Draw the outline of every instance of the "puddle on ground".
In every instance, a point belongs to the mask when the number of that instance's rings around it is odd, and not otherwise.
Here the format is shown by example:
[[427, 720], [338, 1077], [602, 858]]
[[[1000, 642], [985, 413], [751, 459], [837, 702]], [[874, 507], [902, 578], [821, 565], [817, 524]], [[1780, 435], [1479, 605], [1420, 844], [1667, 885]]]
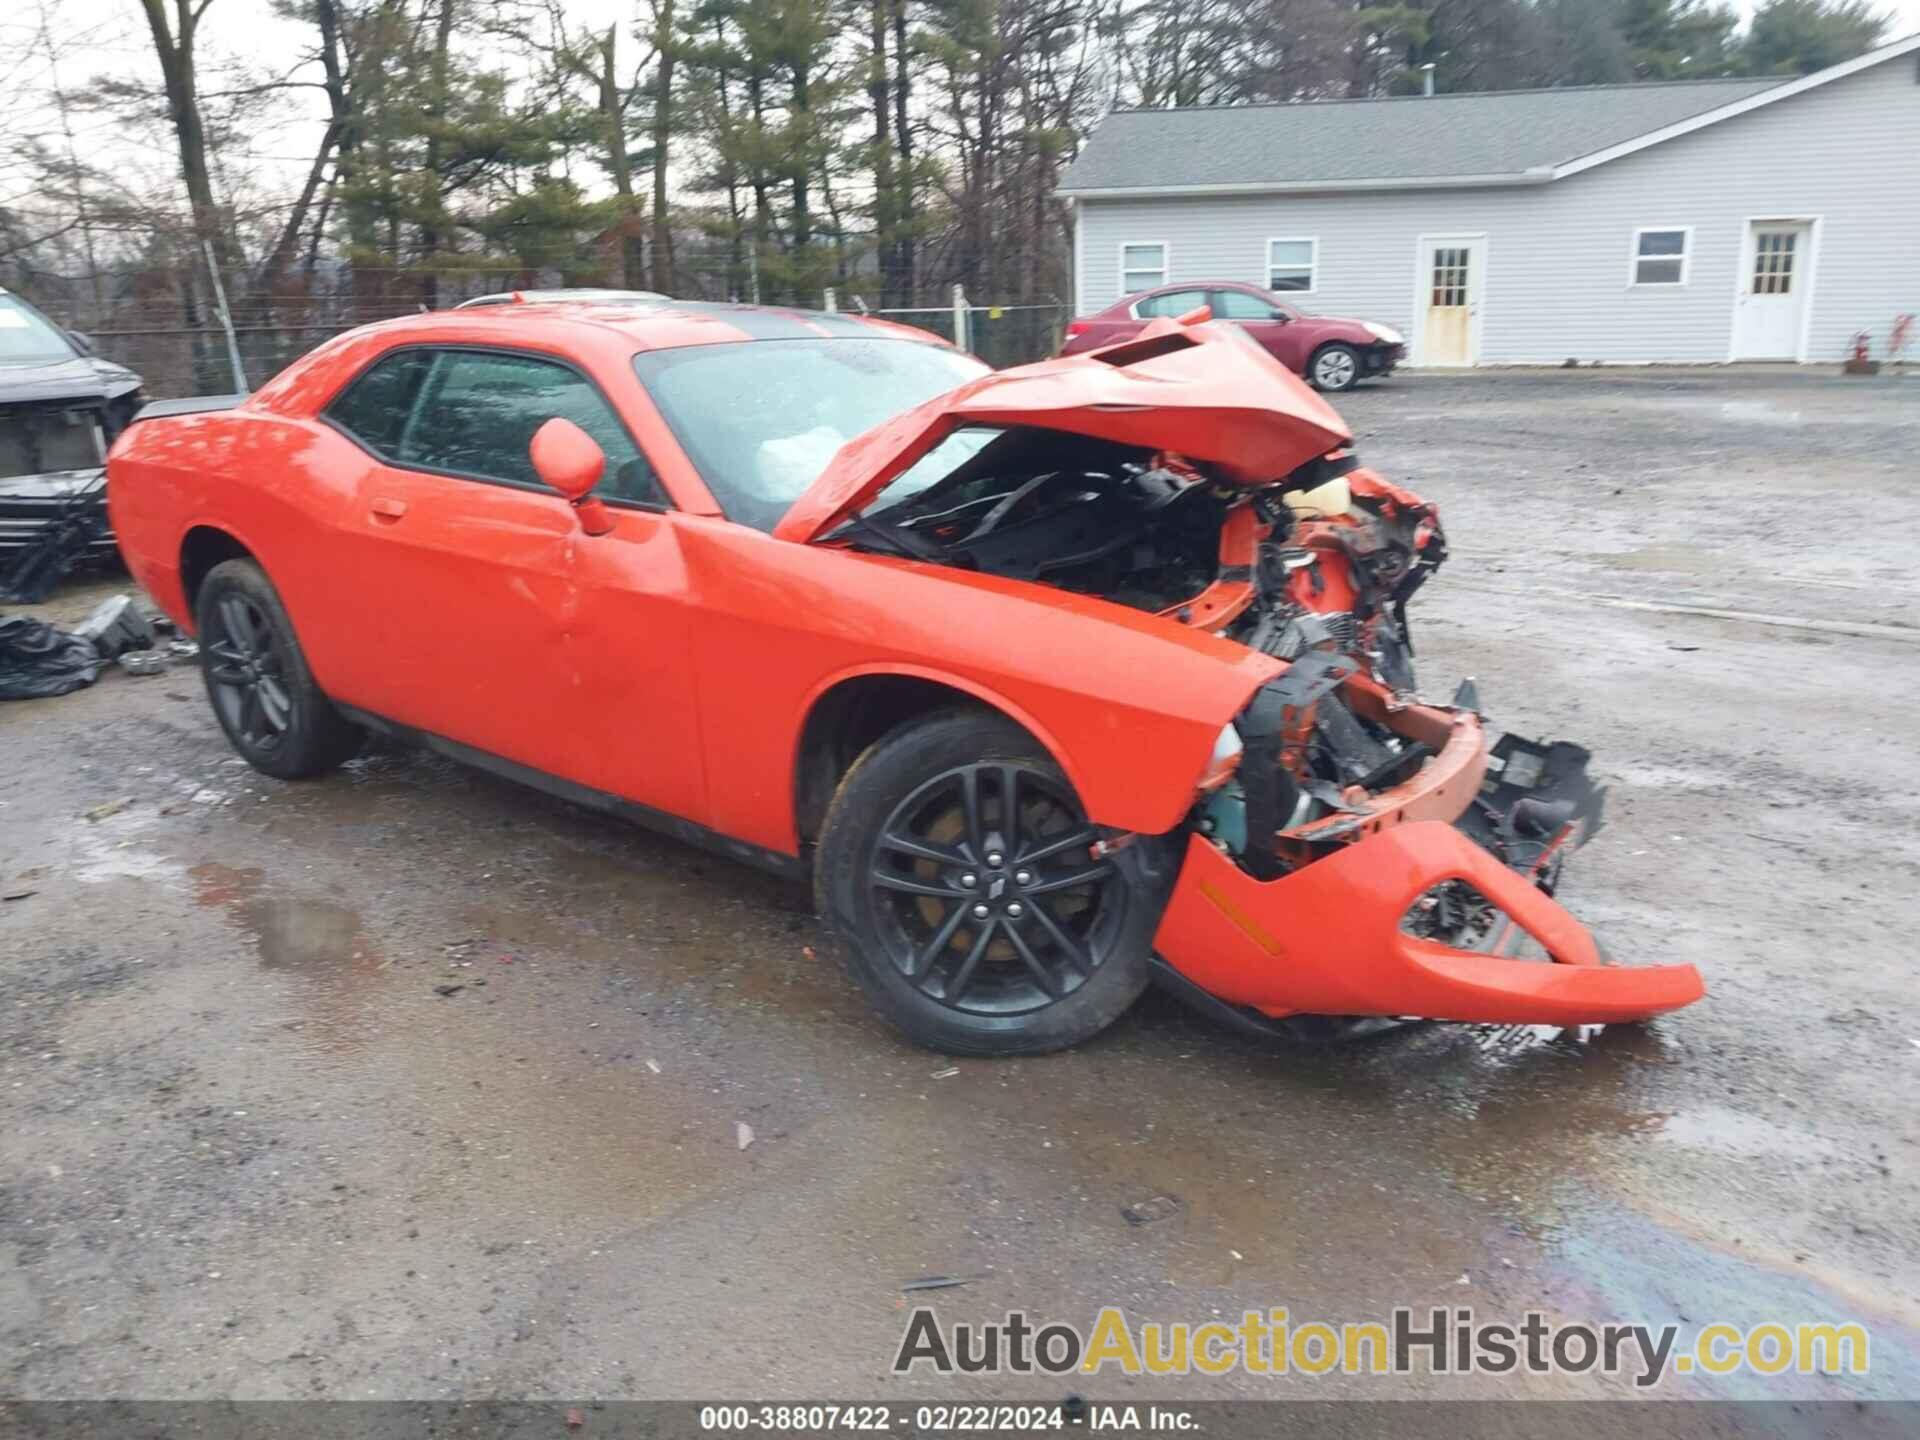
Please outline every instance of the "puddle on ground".
[[1739, 1159], [1787, 1159], [1810, 1163], [1840, 1159], [1844, 1153], [1840, 1147], [1812, 1132], [1791, 1128], [1723, 1106], [1697, 1106], [1666, 1117], [1654, 1134], [1661, 1142], [1688, 1149]]
[[1726, 1377], [1672, 1375], [1658, 1393], [1676, 1398], [1898, 1400], [1920, 1393], [1920, 1340], [1910, 1302], [1887, 1291], [1865, 1290], [1801, 1257], [1770, 1256], [1749, 1246], [1717, 1246], [1677, 1233], [1657, 1221], [1628, 1210], [1602, 1206], [1589, 1215], [1557, 1246], [1552, 1265], [1565, 1282], [1554, 1297], [1562, 1313], [1624, 1317], [1652, 1325], [1678, 1324], [1685, 1338], [1711, 1322], [1747, 1327], [1767, 1323], [1867, 1323], [1871, 1336], [1870, 1375], [1840, 1378], [1789, 1374], [1762, 1377], [1744, 1368]]
[[198, 905], [221, 909], [253, 941], [262, 970], [286, 974], [299, 980], [307, 1014], [293, 1026], [304, 1050], [336, 1055], [363, 1049], [374, 1023], [376, 995], [387, 979], [385, 961], [364, 931], [358, 912], [334, 902], [297, 896], [262, 894], [263, 871], [207, 862], [189, 870]]

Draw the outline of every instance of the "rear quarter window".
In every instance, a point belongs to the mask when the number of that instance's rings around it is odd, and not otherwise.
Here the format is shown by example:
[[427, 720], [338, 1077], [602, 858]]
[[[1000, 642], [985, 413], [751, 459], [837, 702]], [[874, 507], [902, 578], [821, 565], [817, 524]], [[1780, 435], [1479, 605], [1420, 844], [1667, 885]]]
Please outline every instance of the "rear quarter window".
[[363, 373], [327, 406], [324, 413], [332, 422], [381, 455], [396, 459], [410, 416], [434, 357], [430, 351], [408, 350], [385, 357]]

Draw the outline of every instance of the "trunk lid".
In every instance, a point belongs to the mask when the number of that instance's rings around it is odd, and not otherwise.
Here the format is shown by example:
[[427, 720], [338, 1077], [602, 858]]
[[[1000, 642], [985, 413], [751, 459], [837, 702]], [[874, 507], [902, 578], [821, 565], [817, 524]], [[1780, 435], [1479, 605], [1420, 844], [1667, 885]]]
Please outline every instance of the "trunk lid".
[[1262, 485], [1351, 440], [1351, 432], [1336, 412], [1272, 357], [1230, 325], [1195, 324], [1164, 318], [1151, 321], [1136, 335], [1110, 346], [985, 375], [920, 405], [848, 441], [775, 527], [775, 536], [804, 543], [819, 539], [863, 508], [953, 430], [966, 425], [1030, 426], [1088, 435], [1207, 461], [1236, 483]]

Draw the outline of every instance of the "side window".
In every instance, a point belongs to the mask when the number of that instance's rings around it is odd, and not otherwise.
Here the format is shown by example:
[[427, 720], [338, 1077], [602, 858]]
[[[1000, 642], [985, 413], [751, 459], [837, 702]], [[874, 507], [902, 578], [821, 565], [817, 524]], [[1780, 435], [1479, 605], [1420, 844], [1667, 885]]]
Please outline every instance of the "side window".
[[556, 416], [571, 420], [595, 439], [607, 457], [606, 476], [597, 492], [606, 497], [658, 503], [662, 498], [648, 464], [592, 383], [567, 366], [519, 355], [473, 351], [451, 351], [443, 353], [423, 395], [418, 413], [395, 458], [404, 464], [527, 484], [540, 484], [529, 457], [529, 444], [539, 425]]
[[430, 351], [407, 350], [385, 357], [363, 373], [326, 407], [325, 415], [376, 453], [395, 459], [408, 421], [434, 357]]
[[1275, 319], [1277, 312], [1272, 304], [1244, 291], [1231, 290], [1209, 292], [1214, 316], [1220, 319], [1242, 321], [1263, 321]]
[[1148, 297], [1135, 304], [1135, 314], [1137, 318], [1152, 318], [1185, 314], [1208, 303], [1207, 293], [1200, 290], [1182, 290]]
[[572, 420], [595, 439], [607, 457], [606, 474], [596, 493], [608, 498], [664, 505], [664, 496], [647, 462], [593, 384], [566, 366], [523, 356], [472, 351], [434, 351], [404, 350], [374, 364], [326, 408], [326, 416], [375, 452], [398, 464], [538, 486], [527, 449], [533, 434], [547, 419], [558, 416]]

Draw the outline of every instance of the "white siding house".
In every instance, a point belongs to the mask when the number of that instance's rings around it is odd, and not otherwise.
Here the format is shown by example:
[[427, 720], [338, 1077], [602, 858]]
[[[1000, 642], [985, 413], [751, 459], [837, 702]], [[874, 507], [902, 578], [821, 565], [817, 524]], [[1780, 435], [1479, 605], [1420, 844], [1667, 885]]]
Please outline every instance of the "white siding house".
[[1061, 183], [1074, 211], [1076, 311], [1085, 315], [1158, 283], [1227, 280], [1269, 285], [1308, 311], [1370, 319], [1403, 330], [1415, 365], [1714, 362], [1742, 359], [1839, 360], [1864, 330], [1882, 355], [1896, 316], [1920, 313], [1920, 35], [1801, 80], [1715, 81], [1276, 106], [1117, 112], [1104, 120]]

